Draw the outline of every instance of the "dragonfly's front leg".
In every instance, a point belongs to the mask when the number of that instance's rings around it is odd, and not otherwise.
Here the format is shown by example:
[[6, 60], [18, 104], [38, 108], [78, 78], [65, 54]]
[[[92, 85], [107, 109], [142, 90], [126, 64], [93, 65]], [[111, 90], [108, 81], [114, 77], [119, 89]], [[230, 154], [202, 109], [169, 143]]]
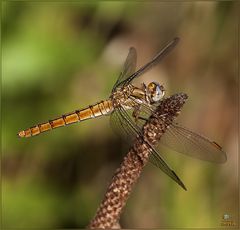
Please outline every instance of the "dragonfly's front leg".
[[140, 105], [138, 104], [139, 105], [135, 105], [134, 108], [132, 115], [134, 117], [136, 124], [139, 118], [140, 112]]
[[134, 117], [136, 124], [140, 118], [141, 121], [142, 120], [147, 121], [147, 119], [143, 117], [140, 116], [141, 110], [141, 105], [139, 104], [135, 106], [134, 105], [134, 109], [132, 115]]

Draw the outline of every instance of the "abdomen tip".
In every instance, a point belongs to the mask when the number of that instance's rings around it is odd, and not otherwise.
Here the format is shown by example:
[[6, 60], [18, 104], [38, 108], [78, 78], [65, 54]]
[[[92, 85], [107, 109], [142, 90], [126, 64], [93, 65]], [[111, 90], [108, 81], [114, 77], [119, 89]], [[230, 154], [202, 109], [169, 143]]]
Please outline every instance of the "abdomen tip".
[[25, 137], [25, 132], [24, 131], [20, 131], [17, 135], [19, 135], [17, 136], [21, 138]]

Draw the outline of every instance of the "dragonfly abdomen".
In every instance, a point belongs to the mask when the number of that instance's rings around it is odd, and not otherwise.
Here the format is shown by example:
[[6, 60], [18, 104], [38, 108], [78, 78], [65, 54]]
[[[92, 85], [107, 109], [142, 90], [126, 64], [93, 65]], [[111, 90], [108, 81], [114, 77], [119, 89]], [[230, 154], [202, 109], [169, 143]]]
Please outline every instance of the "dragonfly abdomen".
[[38, 124], [37, 125], [25, 130], [19, 132], [18, 135], [20, 137], [28, 137], [35, 136], [43, 132], [51, 130], [56, 128], [61, 127], [89, 119], [95, 118], [101, 116], [110, 114], [113, 110], [113, 108], [112, 101], [109, 99], [90, 106], [87, 108], [79, 110], [77, 110], [71, 113], [62, 115], [62, 116], [44, 123]]

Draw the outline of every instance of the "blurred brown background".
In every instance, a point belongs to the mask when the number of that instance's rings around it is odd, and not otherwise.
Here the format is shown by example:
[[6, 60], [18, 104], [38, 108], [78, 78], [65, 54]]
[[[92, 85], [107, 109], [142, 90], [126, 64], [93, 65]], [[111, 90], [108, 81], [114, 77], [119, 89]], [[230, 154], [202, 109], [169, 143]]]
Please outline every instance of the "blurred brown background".
[[227, 153], [228, 160], [225, 164], [219, 165], [201, 161], [166, 150], [163, 155], [188, 187], [187, 193], [158, 169], [151, 165], [147, 166], [131, 195], [120, 221], [123, 228], [188, 228], [221, 227], [223, 214], [229, 214], [233, 222], [238, 226], [238, 114], [238, 80], [237, 75], [239, 34], [237, 26], [237, 13], [239, 9], [237, 2], [215, 2], [187, 2], [183, 3], [149, 2], [121, 2], [69, 3], [5, 2], [2, 6], [2, 128], [2, 194], [3, 228], [28, 228], [32, 227], [49, 228], [84, 228], [95, 213], [114, 171], [120, 163], [123, 155], [126, 151], [123, 144], [110, 128], [108, 117], [88, 121], [49, 132], [30, 139], [19, 139], [16, 135], [18, 131], [71, 111], [84, 107], [108, 97], [112, 87], [120, 72], [130, 46], [135, 46], [138, 51], [138, 67], [148, 61], [169, 41], [178, 36], [182, 39], [177, 47], [155, 68], [139, 79], [147, 83], [153, 80], [161, 82], [167, 90], [168, 95], [179, 92], [187, 93], [189, 98], [178, 120], [186, 127], [217, 141]]

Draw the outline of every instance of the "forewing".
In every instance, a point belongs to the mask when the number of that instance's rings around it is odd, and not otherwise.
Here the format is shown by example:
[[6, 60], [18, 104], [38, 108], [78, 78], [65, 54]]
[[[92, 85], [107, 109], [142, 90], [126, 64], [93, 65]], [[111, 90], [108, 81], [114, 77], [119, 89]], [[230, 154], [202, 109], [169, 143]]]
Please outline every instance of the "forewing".
[[143, 66], [137, 71], [131, 75], [131, 76], [124, 80], [123, 80], [117, 84], [120, 85], [128, 85], [133, 79], [138, 77], [143, 74], [147, 71], [154, 67], [156, 65], [169, 53], [170, 53], [177, 44], [179, 42], [179, 38], [175, 38], [165, 46], [152, 60]]
[[123, 69], [116, 82], [113, 88], [113, 91], [117, 88], [120, 83], [128, 78], [134, 73], [136, 69], [137, 57], [137, 52], [135, 48], [134, 47], [130, 47], [128, 55], [125, 61]]
[[218, 163], [223, 163], [227, 160], [226, 154], [222, 149], [217, 143], [195, 133], [185, 128], [180, 126], [177, 124], [172, 124], [162, 137], [160, 143], [172, 149], [177, 152], [183, 153], [183, 154], [203, 160]]

